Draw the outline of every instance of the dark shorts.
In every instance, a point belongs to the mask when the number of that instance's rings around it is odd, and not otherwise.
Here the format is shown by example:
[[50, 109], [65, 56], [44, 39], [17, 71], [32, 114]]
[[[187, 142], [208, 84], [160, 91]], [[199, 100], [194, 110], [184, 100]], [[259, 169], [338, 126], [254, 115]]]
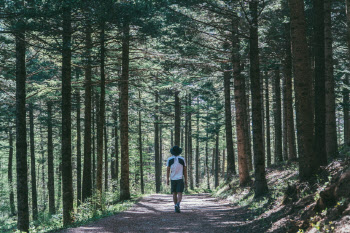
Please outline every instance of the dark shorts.
[[171, 180], [171, 190], [172, 194], [174, 192], [183, 192], [184, 188], [184, 184], [183, 179], [179, 179], [181, 180]]

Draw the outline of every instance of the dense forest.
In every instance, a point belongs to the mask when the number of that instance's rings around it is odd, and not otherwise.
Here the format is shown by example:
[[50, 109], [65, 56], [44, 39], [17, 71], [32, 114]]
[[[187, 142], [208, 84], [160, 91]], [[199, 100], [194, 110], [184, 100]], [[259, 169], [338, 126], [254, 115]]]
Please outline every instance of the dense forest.
[[[142, 194], [169, 193], [166, 183], [166, 161], [173, 145], [182, 147], [188, 170], [188, 192], [212, 192], [236, 179], [240, 188], [251, 187], [255, 200], [270, 195], [273, 189], [267, 182], [267, 169], [293, 164], [297, 169], [297, 182], [316, 182], [325, 167], [345, 152], [350, 145], [349, 91], [350, 27], [350, 0], [153, 0], [0, 0], [0, 226], [0, 231], [47, 231], [69, 226], [85, 218], [97, 215]], [[236, 186], [228, 185], [232, 191]]]

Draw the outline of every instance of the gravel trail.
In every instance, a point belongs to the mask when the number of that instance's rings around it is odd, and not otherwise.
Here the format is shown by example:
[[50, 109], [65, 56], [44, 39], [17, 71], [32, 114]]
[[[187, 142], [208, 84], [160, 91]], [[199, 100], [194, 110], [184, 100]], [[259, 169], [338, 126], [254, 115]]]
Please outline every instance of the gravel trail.
[[68, 233], [93, 232], [103, 233], [112, 232], [203, 232], [245, 232], [242, 228], [246, 219], [245, 213], [239, 208], [232, 207], [227, 203], [223, 202], [219, 202], [215, 199], [205, 194], [201, 194], [188, 196], [184, 195], [181, 205], [181, 213], [174, 213], [174, 208], [171, 195], [157, 194], [143, 198], [130, 209], [119, 214], [105, 218], [81, 227], [64, 230], [63, 232]]

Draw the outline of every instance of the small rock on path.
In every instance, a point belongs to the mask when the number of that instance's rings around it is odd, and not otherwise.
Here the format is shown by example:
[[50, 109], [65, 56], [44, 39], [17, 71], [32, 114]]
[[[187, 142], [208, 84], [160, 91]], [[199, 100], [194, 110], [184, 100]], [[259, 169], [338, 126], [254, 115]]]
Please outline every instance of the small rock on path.
[[245, 221], [245, 217], [238, 208], [231, 207], [228, 203], [220, 202], [206, 194], [191, 195], [189, 196], [184, 195], [181, 205], [181, 213], [175, 213], [171, 195], [159, 194], [155, 194], [144, 198], [137, 203], [130, 209], [119, 214], [105, 218], [81, 227], [67, 229], [62, 232], [67, 233], [79, 233], [94, 232], [99, 233], [122, 232], [202, 232], [243, 232], [241, 228]]

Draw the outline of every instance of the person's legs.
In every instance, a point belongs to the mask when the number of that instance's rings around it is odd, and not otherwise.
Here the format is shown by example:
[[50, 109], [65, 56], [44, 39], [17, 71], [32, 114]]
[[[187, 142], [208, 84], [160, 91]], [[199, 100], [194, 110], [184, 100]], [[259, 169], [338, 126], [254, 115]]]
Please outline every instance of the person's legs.
[[178, 193], [177, 192], [173, 192], [173, 198], [174, 204], [177, 204], [178, 201], [177, 196]]
[[178, 192], [177, 195], [177, 203], [179, 203], [179, 205], [182, 199], [182, 192]]

